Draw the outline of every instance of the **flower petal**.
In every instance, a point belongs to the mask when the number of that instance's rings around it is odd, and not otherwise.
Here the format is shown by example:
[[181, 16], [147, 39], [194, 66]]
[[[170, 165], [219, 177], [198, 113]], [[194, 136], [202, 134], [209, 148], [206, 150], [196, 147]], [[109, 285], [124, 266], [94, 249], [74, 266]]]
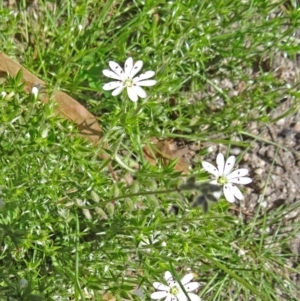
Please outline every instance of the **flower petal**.
[[159, 291], [161, 292], [156, 292], [152, 293], [150, 297], [152, 298], [150, 299], [154, 299], [156, 300], [164, 298], [168, 296], [169, 294], [170, 293], [163, 291]]
[[202, 166], [204, 169], [205, 170], [209, 173], [213, 175], [217, 178], [218, 178], [220, 174], [219, 173], [219, 172], [216, 167], [211, 164], [211, 163], [204, 161], [202, 162]]
[[222, 193], [221, 189], [220, 191], [216, 191], [212, 193], [212, 196], [217, 200], [219, 200], [222, 194]]
[[[166, 301], [173, 301], [174, 299], [173, 300], [174, 296], [173, 296], [170, 294], [169, 294], [165, 300]], [[177, 299], [175, 296], [175, 301], [177, 300]]]
[[216, 160], [217, 166], [219, 173], [220, 176], [222, 176], [224, 171], [224, 164], [225, 160], [224, 159], [224, 155], [221, 153], [220, 152], [217, 156]]
[[156, 74], [155, 73], [154, 71], [147, 71], [143, 73], [133, 79], [134, 84], [135, 83], [142, 80], [151, 78], [152, 77]]
[[230, 179], [229, 181], [230, 183], [241, 184], [248, 184], [252, 182], [252, 179], [248, 177], [242, 177], [240, 178]]
[[177, 281], [173, 280], [174, 281], [168, 281], [169, 287], [170, 285], [170, 290], [174, 287], [180, 288], [178, 287], [180, 287]]
[[106, 69], [101, 72], [107, 77], [119, 80], [122, 80], [122, 78], [117, 74], [109, 70]]
[[244, 199], [243, 195], [239, 189], [235, 184], [229, 183], [228, 185], [230, 189], [233, 194], [238, 200], [242, 200]]
[[131, 100], [134, 102], [136, 102], [138, 100], [138, 96], [136, 92], [136, 88], [135, 90], [136, 87], [127, 87], [127, 92], [130, 99]]
[[229, 186], [229, 184], [225, 185], [223, 187], [223, 192], [225, 197], [228, 202], [233, 203], [234, 203], [235, 200], [234, 195]]
[[154, 288], [158, 290], [165, 291], [169, 292], [170, 289], [169, 286], [167, 286], [163, 284], [158, 282], [154, 282], [153, 284]]
[[231, 172], [234, 166], [235, 162], [235, 156], [230, 156], [227, 160], [225, 164], [225, 166], [224, 170], [223, 175], [226, 176]]
[[185, 275], [182, 279], [181, 281], [182, 285], [186, 285], [187, 284], [192, 280], [194, 276], [193, 273], [188, 273], [190, 274]]
[[111, 82], [104, 84], [102, 88], [107, 91], [115, 89], [122, 86], [122, 82], [118, 81], [113, 81], [115, 82]]
[[184, 292], [182, 291], [180, 292], [176, 295], [177, 300], [182, 301], [188, 301], [188, 299]]
[[109, 65], [113, 72], [115, 72], [121, 79], [122, 80], [126, 79], [125, 78], [125, 75], [123, 70], [116, 62], [112, 61], [111, 62], [110, 60]]
[[202, 299], [198, 296], [197, 295], [192, 293], [188, 293], [188, 295], [191, 301], [201, 301]]
[[138, 86], [133, 86], [134, 89], [136, 94], [140, 97], [142, 98], [146, 98], [147, 96], [147, 95], [143, 88], [142, 88]]
[[166, 271], [164, 277], [164, 278], [167, 282], [172, 281], [174, 281], [172, 274], [168, 271]]
[[188, 284], [184, 285], [184, 287], [187, 292], [191, 292], [199, 288], [200, 287], [200, 283], [198, 282], [189, 282], [191, 283], [186, 283]]
[[134, 65], [130, 73], [129, 78], [131, 78], [131, 79], [140, 71], [143, 66], [143, 62], [141, 61], [137, 61]]
[[117, 88], [112, 92], [112, 96], [117, 96], [118, 95], [123, 91], [124, 87], [123, 85]]
[[136, 83], [136, 85], [141, 86], [152, 86], [156, 84], [158, 82], [155, 80], [144, 80], [146, 81], [141, 81]]
[[244, 168], [242, 169], [238, 169], [233, 171], [232, 173], [228, 174], [227, 179], [230, 179], [242, 177], [248, 174], [248, 169]]
[[126, 61], [124, 65], [125, 73], [125, 78], [128, 78], [129, 77], [133, 67], [133, 61], [132, 57], [129, 57]]

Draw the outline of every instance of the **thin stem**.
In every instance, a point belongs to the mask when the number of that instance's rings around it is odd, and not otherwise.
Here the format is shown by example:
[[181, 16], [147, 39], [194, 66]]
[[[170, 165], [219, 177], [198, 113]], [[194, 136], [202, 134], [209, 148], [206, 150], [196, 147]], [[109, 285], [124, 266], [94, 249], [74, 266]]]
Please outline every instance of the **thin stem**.
[[[75, 210], [76, 228], [76, 242], [75, 249], [76, 247], [75, 260], [75, 280], [76, 288], [79, 293], [81, 297], [81, 300], [85, 301], [85, 298], [81, 289], [79, 279], [79, 233], [80, 231], [78, 215], [76, 210]], [[76, 293], [76, 300], [78, 300], [77, 295]]]
[[265, 296], [255, 287], [249, 283], [241, 277], [237, 275], [234, 271], [229, 268], [228, 268], [218, 260], [208, 254], [207, 252], [203, 251], [199, 248], [198, 251], [203, 257], [208, 259], [209, 260], [216, 266], [220, 269], [222, 270], [237, 281], [243, 285], [263, 300], [267, 300], [263, 297]]
[[284, 150], [292, 153], [296, 155], [297, 156], [299, 156], [299, 153], [293, 149], [289, 148], [267, 139], [261, 137], [247, 132], [245, 131], [239, 131], [240, 134], [245, 135], [247, 136], [263, 142], [267, 143], [271, 145], [273, 145], [280, 148]]
[[[142, 196], [155, 194], [165, 194], [175, 192], [180, 192], [179, 188], [172, 189], [166, 190], [153, 191], [141, 192], [124, 195], [116, 197], [115, 197], [104, 202], [104, 204], [105, 204], [122, 199], [138, 196]], [[80, 206], [80, 208], [89, 209], [96, 208], [94, 207], [99, 207], [99, 204], [93, 204], [95, 205], [84, 206]]]
[[142, 147], [141, 146], [142, 142], [141, 144], [140, 133], [139, 125], [139, 121], [137, 118], [135, 125], [135, 134], [136, 142], [138, 146], [139, 156], [140, 154], [140, 159], [142, 162], [143, 167], [145, 163], [145, 161]]

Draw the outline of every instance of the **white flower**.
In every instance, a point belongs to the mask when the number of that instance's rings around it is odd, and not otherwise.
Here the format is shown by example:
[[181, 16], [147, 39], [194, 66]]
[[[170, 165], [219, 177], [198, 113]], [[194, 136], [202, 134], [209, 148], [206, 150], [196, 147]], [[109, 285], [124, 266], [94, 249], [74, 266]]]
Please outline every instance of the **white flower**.
[[31, 94], [33, 95], [36, 100], [39, 92], [39, 88], [37, 86], [33, 86], [31, 90]]
[[205, 161], [201, 162], [204, 169], [215, 177], [215, 179], [209, 183], [213, 184], [223, 186], [223, 191], [224, 195], [228, 202], [233, 203], [236, 197], [239, 200], [243, 200], [243, 196], [241, 192], [235, 184], [248, 184], [252, 182], [252, 179], [248, 177], [243, 177], [248, 174], [248, 169], [242, 168], [244, 169], [239, 169], [232, 171], [235, 163], [235, 156], [230, 156], [225, 163], [224, 156], [220, 153], [217, 157], [216, 161], [217, 165], [217, 168], [210, 163]]
[[168, 285], [163, 284], [158, 282], [154, 282], [153, 285], [158, 291], [151, 294], [151, 298], [156, 300], [164, 298], [164, 301], [188, 301], [190, 298], [190, 301], [201, 301], [201, 298], [195, 294], [191, 292], [199, 288], [200, 284], [199, 282], [191, 282], [194, 276], [193, 273], [188, 274], [183, 277], [181, 281], [180, 281], [185, 291], [183, 291], [180, 285], [177, 281], [173, 279], [173, 277], [169, 271], [165, 272], [164, 278]]
[[143, 61], [138, 61], [133, 65], [133, 60], [130, 56], [126, 61], [124, 66], [125, 72], [116, 62], [110, 61], [109, 65], [112, 71], [108, 70], [103, 70], [104, 75], [110, 78], [116, 79], [118, 81], [113, 81], [106, 84], [103, 87], [104, 90], [114, 90], [111, 95], [115, 96], [119, 95], [123, 90], [126, 86], [128, 95], [131, 100], [135, 102], [138, 100], [138, 97], [145, 98], [147, 95], [143, 88], [140, 86], [152, 86], [156, 84], [156, 80], [144, 80], [150, 78], [155, 75], [155, 71], [148, 71], [139, 75], [139, 76], [134, 77], [141, 69], [143, 65]]

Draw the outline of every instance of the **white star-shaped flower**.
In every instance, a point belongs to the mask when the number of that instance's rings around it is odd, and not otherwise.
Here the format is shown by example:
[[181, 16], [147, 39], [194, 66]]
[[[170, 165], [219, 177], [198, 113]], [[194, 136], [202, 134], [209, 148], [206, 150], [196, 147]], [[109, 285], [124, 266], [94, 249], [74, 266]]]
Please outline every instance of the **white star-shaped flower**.
[[188, 274], [184, 276], [180, 282], [184, 288], [185, 292], [184, 292], [179, 284], [173, 277], [171, 273], [167, 271], [164, 276], [164, 278], [168, 285], [163, 284], [158, 282], [154, 282], [153, 285], [158, 291], [151, 294], [151, 298], [155, 300], [162, 299], [165, 301], [188, 301], [188, 296], [191, 301], [201, 301], [201, 298], [195, 294], [191, 292], [199, 288], [200, 284], [199, 282], [191, 282], [194, 276], [193, 273]]
[[33, 86], [31, 90], [31, 94], [33, 95], [34, 99], [37, 99], [39, 91], [39, 88], [37, 86]]
[[201, 162], [204, 169], [215, 177], [215, 179], [209, 183], [216, 185], [219, 185], [223, 187], [223, 192], [225, 197], [228, 202], [233, 203], [236, 197], [239, 200], [243, 200], [243, 196], [240, 190], [235, 184], [248, 184], [252, 182], [252, 179], [248, 177], [243, 177], [248, 174], [248, 169], [243, 168], [232, 171], [235, 163], [235, 156], [230, 156], [227, 160], [225, 164], [225, 162], [223, 154], [219, 153], [216, 160], [217, 168], [210, 163], [205, 161]]
[[152, 86], [156, 84], [156, 80], [147, 80], [155, 75], [155, 71], [147, 71], [135, 77], [136, 74], [142, 69], [143, 65], [143, 61], [138, 61], [133, 65], [133, 60], [130, 56], [125, 62], [124, 71], [116, 62], [110, 61], [109, 64], [111, 70], [103, 70], [103, 74], [107, 77], [118, 80], [107, 83], [103, 87], [103, 89], [108, 91], [113, 89], [112, 95], [115, 96], [119, 95], [123, 90], [125, 88], [127, 88], [127, 92], [130, 99], [135, 102], [138, 100], [138, 97], [145, 98], [147, 95], [143, 88], [140, 86]]

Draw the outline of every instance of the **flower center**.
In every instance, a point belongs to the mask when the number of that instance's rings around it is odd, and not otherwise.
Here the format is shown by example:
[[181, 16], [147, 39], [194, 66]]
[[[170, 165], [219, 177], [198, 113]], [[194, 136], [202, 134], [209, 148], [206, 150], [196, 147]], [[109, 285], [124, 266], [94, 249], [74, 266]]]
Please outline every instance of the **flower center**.
[[228, 179], [224, 176], [220, 176], [217, 180], [218, 184], [223, 185], [227, 184], [228, 183]]
[[179, 292], [179, 289], [176, 284], [175, 286], [171, 287], [170, 291], [170, 295], [171, 294], [175, 296], [177, 296]]
[[127, 79], [125, 79], [123, 83], [125, 87], [132, 87], [133, 85], [133, 80], [129, 78]]

